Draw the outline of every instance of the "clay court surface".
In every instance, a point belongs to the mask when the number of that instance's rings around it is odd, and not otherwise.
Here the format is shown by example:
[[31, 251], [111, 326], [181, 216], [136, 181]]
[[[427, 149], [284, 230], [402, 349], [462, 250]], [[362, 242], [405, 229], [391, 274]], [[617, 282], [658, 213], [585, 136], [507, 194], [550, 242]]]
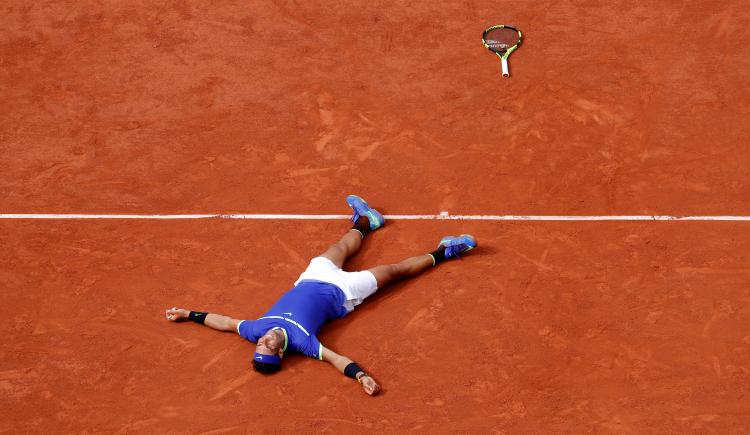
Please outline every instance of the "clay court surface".
[[[2, 6], [0, 38], [0, 213], [267, 213], [346, 214], [345, 194], [357, 193], [388, 214], [602, 215], [750, 215], [750, 34], [744, 1], [697, 2], [668, 6], [666, 2], [301, 2], [16, 2]], [[233, 334], [221, 334], [193, 324], [167, 323], [163, 310], [174, 305], [244, 318], [258, 318], [293, 282], [309, 261], [350, 226], [343, 220], [4, 220], [0, 220], [0, 336], [0, 433], [206, 433], [317, 432], [350, 433], [748, 433], [750, 421], [750, 222], [581, 222], [393, 221], [370, 237], [348, 269], [360, 269], [430, 251], [444, 234], [473, 233], [481, 246], [467, 256], [383, 291], [345, 318], [323, 328], [323, 344], [360, 362], [385, 388], [373, 399], [327, 364], [292, 355], [279, 375], [263, 378], [250, 368], [253, 345]], [[499, 60], [481, 46], [482, 29], [497, 23], [517, 24], [527, 39], [510, 58], [511, 79], [500, 78]]]

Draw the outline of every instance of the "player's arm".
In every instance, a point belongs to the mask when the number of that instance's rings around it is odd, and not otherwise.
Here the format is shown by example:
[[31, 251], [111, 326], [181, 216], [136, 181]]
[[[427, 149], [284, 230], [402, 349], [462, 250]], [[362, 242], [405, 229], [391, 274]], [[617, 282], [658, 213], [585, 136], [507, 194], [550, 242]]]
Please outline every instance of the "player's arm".
[[381, 389], [377, 382], [349, 358], [338, 354], [327, 348], [321, 347], [322, 359], [335, 367], [342, 373], [357, 380], [361, 384], [364, 391], [370, 395], [376, 395]]
[[237, 332], [237, 327], [240, 320], [218, 314], [191, 311], [184, 309], [174, 307], [166, 310], [166, 319], [172, 321], [180, 321], [191, 320], [209, 327], [216, 330], [227, 332]]

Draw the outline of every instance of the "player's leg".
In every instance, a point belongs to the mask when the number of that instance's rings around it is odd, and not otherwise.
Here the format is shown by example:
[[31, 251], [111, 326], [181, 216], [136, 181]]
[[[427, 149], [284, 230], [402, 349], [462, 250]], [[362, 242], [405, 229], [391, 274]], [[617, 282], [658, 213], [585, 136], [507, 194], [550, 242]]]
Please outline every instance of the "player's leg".
[[456, 258], [460, 254], [476, 247], [476, 242], [471, 235], [463, 235], [457, 237], [449, 236], [442, 239], [436, 250], [428, 254], [408, 258], [396, 264], [378, 266], [365, 271], [355, 272], [341, 272], [342, 278], [340, 287], [346, 297], [345, 306], [349, 312], [379, 289], [398, 279], [415, 276], [438, 264], [450, 258]]
[[403, 278], [412, 277], [420, 274], [428, 269], [432, 268], [434, 264], [433, 257], [429, 254], [419, 256], [411, 257], [398, 263], [378, 266], [367, 270], [374, 275], [377, 282], [377, 287], [381, 288], [392, 282]]
[[444, 237], [440, 242], [436, 250], [428, 254], [408, 258], [398, 263], [394, 264], [378, 266], [367, 270], [374, 275], [377, 282], [377, 287], [381, 288], [394, 281], [404, 278], [412, 277], [418, 275], [450, 258], [457, 258], [460, 254], [470, 250], [477, 246], [475, 239], [470, 235], [465, 234], [457, 237], [453, 236]]
[[352, 208], [353, 212], [352, 220], [354, 225], [339, 241], [333, 244], [323, 253], [318, 257], [324, 257], [330, 260], [338, 267], [342, 268], [346, 259], [358, 252], [366, 235], [382, 226], [385, 222], [383, 216], [376, 210], [372, 208], [362, 199], [354, 194], [347, 197], [347, 204]]
[[[361, 233], [353, 227], [338, 241], [328, 247], [326, 251], [319, 255], [319, 257], [324, 257], [328, 259], [338, 267], [342, 268], [346, 259], [358, 252], [362, 244], [363, 237]], [[358, 220], [364, 220], [367, 225], [369, 225], [369, 223], [365, 217], [362, 217]]]

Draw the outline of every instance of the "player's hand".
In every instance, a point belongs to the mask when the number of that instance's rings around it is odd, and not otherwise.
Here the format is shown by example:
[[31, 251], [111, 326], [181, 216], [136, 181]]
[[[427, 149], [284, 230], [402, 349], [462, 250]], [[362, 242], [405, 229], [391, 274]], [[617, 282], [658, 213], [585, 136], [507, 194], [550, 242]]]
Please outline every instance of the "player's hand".
[[380, 392], [381, 388], [373, 378], [369, 376], [365, 375], [358, 379], [362, 387], [367, 394], [372, 396], [376, 395]]
[[179, 308], [173, 307], [166, 310], [166, 318], [170, 321], [174, 321], [187, 320], [191, 311]]

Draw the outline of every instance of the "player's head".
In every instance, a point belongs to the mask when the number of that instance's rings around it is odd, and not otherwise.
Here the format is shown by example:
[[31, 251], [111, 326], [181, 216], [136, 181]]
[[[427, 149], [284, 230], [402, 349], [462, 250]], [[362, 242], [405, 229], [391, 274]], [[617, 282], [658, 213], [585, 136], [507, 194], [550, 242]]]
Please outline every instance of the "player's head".
[[253, 360], [253, 367], [255, 371], [267, 375], [275, 373], [281, 369], [281, 359], [286, 338], [282, 329], [271, 329], [258, 339]]

